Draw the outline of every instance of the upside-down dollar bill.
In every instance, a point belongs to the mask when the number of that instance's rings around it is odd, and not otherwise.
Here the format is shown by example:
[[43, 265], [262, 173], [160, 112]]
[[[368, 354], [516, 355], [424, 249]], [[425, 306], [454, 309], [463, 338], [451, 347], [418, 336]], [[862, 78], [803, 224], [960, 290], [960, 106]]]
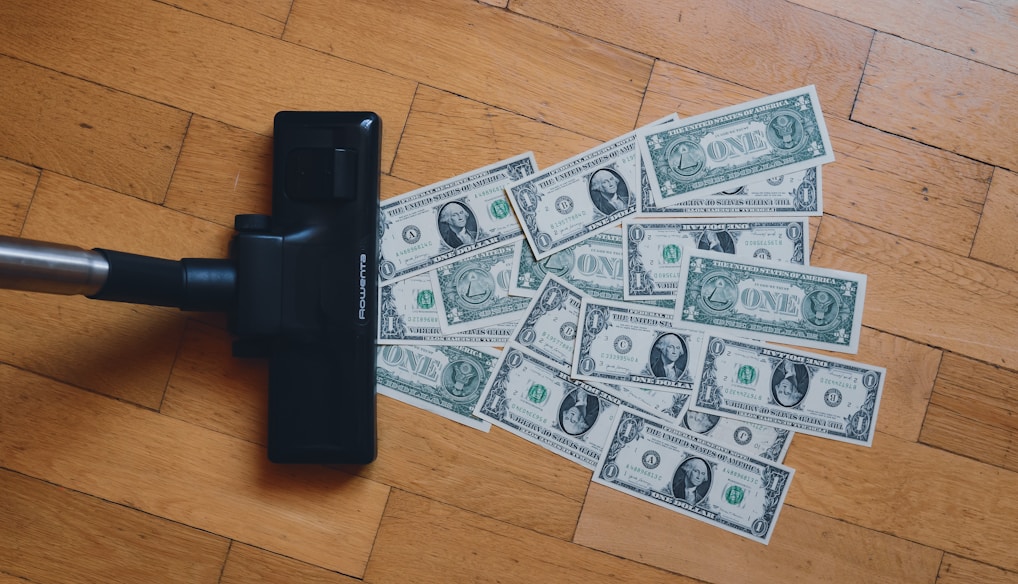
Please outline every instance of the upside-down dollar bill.
[[382, 283], [401, 279], [424, 272], [485, 249], [522, 238], [522, 232], [505, 196], [504, 187], [509, 183], [533, 174], [538, 168], [532, 153], [525, 153], [458, 176], [381, 202], [379, 214], [379, 278]]
[[593, 468], [599, 458], [613, 419], [622, 400], [602, 388], [574, 379], [548, 362], [509, 345], [504, 350], [478, 404], [473, 413], [530, 441], [562, 455], [588, 468]]
[[[521, 222], [523, 231], [537, 259], [542, 259], [596, 233], [609, 229], [623, 218], [634, 213], [641, 182], [638, 150], [635, 130], [535, 174], [506, 185], [508, 198]], [[678, 119], [673, 115], [666, 119]]]
[[597, 382], [639, 386], [658, 390], [691, 391], [699, 377], [695, 355], [699, 354], [706, 337], [705, 330], [695, 325], [675, 325], [670, 313], [655, 308], [629, 303], [622, 303], [584, 298], [580, 308], [578, 337], [571, 362], [571, 374], [576, 378]]
[[708, 413], [687, 408], [679, 426], [684, 429], [704, 436], [721, 445], [743, 453], [779, 463], [783, 461], [791, 442], [793, 432], [786, 428], [756, 423], [740, 419]]
[[683, 262], [676, 313], [676, 323], [694, 323], [727, 329], [735, 335], [843, 352], [856, 353], [858, 349], [867, 275], [835, 270], [736, 258], [730, 255], [687, 249]]
[[382, 394], [477, 429], [488, 431], [490, 424], [475, 417], [472, 412], [482, 392], [494, 369], [500, 353], [490, 348], [388, 345], [378, 347], [376, 375], [378, 392]]
[[638, 203], [637, 214], [646, 217], [682, 217], [736, 215], [773, 215], [820, 216], [823, 212], [822, 181], [822, 168], [818, 166], [804, 170], [774, 177], [708, 195], [697, 196], [667, 207], [658, 207], [654, 201], [648, 178], [648, 186], [641, 193]]
[[[540, 261], [535, 259], [529, 246], [524, 242], [515, 243], [510, 295], [533, 296], [547, 274], [554, 274], [587, 295], [597, 299], [624, 301], [624, 257], [621, 231], [615, 230], [597, 234], [575, 245], [560, 251]], [[674, 300], [661, 298], [642, 303], [668, 309], [674, 308]]]
[[629, 403], [636, 409], [652, 414], [674, 425], [680, 424], [688, 403], [691, 398], [691, 394], [684, 392], [676, 392], [672, 390], [659, 390], [640, 387], [606, 383], [597, 385], [602, 386]]
[[623, 249], [627, 261], [623, 263], [625, 300], [648, 300], [677, 296], [681, 273], [683, 249], [709, 250], [745, 258], [749, 257], [791, 264], [808, 265], [809, 223], [805, 217], [793, 218], [748, 218], [740, 220], [666, 219], [646, 220], [628, 219], [623, 222]]
[[431, 276], [427, 273], [379, 285], [379, 316], [377, 338], [378, 344], [405, 344], [475, 346], [500, 346], [506, 342], [516, 325], [513, 321], [491, 325], [454, 334], [443, 334]]
[[500, 247], [483, 250], [479, 253], [440, 267], [430, 272], [442, 333], [457, 334], [469, 330], [499, 324], [519, 318], [529, 303], [529, 298], [512, 296], [508, 294], [513, 248], [512, 243]]
[[523, 317], [510, 337], [510, 342], [515, 346], [540, 357], [564, 371], [569, 371], [576, 337], [580, 306], [583, 294], [560, 279], [549, 274], [544, 280], [536, 295], [531, 301]]
[[637, 141], [646, 164], [655, 206], [666, 207], [684, 201], [753, 183], [775, 176], [788, 174], [833, 161], [833, 152], [814, 86], [809, 86], [701, 115], [641, 130]]
[[782, 427], [809, 434], [867, 446], [871, 445], [886, 372], [884, 368], [773, 346], [746, 340], [712, 335], [702, 356], [701, 381], [689, 408]]
[[764, 544], [768, 544], [795, 471], [779, 463], [753, 457], [716, 443], [703, 436], [669, 426], [664, 422], [629, 409], [622, 409], [615, 417], [608, 442], [593, 474], [593, 481]]

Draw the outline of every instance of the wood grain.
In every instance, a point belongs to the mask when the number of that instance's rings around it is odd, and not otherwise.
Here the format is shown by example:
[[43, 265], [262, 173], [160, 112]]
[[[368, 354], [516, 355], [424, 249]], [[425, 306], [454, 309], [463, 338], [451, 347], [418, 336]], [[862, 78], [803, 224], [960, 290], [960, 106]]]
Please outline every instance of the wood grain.
[[[284, 35], [285, 40], [413, 79], [429, 85], [558, 126], [606, 140], [632, 129], [653, 61], [649, 57], [469, 0], [431, 0], [408, 3], [395, 0], [361, 0], [346, 2], [339, 12], [329, 0], [296, 0]], [[342, 24], [352, 20], [359, 23], [357, 27], [346, 27]], [[433, 34], [441, 26], [443, 35]]]
[[384, 119], [383, 170], [388, 170], [412, 98], [415, 82], [228, 25], [157, 2], [145, 0], [114, 1], [100, 0], [44, 9], [27, 0], [14, 0], [0, 4], [0, 22], [10, 23], [0, 39], [0, 52], [17, 58], [246, 129], [270, 136], [273, 116], [279, 110], [374, 110]]
[[[791, 572], [804, 581], [835, 584], [844, 581], [847, 573], [854, 581], [893, 584], [919, 583], [930, 584], [934, 581], [942, 553], [938, 550], [803, 510], [787, 503], [782, 509], [769, 545], [764, 546], [701, 522], [597, 484], [592, 484], [573, 541], [618, 556], [711, 582], [721, 583], [743, 581], [747, 578], [759, 584], [785, 584]], [[800, 437], [796, 435], [791, 448], [795, 450]], [[798, 471], [792, 482], [793, 486], [800, 480]]]
[[785, 503], [827, 516], [840, 518], [847, 522], [1014, 571], [1018, 566], [1013, 550], [1018, 541], [1011, 519], [1018, 510], [1018, 503], [1010, 494], [1018, 483], [1018, 473], [963, 458], [941, 450], [878, 433], [871, 448], [863, 448], [811, 436], [797, 435], [784, 462], [797, 470]]
[[273, 466], [267, 460], [264, 448], [127, 404], [78, 390], [8, 366], [0, 366], [0, 465], [17, 472], [88, 493], [107, 500], [353, 576], [361, 577], [388, 494], [388, 486], [319, 467]]
[[[825, 107], [825, 121], [831, 136], [836, 161], [823, 167], [824, 212], [958, 254], [967, 255], [978, 226], [993, 167], [859, 124], [831, 112]], [[742, 86], [713, 78], [685, 67], [658, 61], [641, 111], [640, 124], [646, 124], [674, 110], [685, 118], [765, 96]], [[826, 97], [821, 88], [820, 99], [825, 102]]]
[[992, 366], [948, 353], [943, 360], [923, 426], [920, 440], [924, 443], [1014, 471], [1018, 471], [1018, 426], [1018, 373]]
[[190, 116], [186, 112], [11, 58], [0, 56], [0, 76], [6, 81], [0, 109], [0, 155], [34, 166], [50, 170], [154, 202], [163, 201]]
[[795, 3], [898, 36], [969, 59], [1018, 73], [1018, 8], [1007, 0], [972, 1], [960, 2], [953, 0], [928, 0], [916, 3], [903, 3], [892, 0], [865, 0], [848, 3], [835, 0], [791, 0]]
[[878, 326], [881, 330], [1005, 367], [1015, 367], [1018, 362], [1018, 340], [1013, 333], [1018, 327], [1018, 274], [902, 239], [856, 224], [829, 216], [824, 218], [813, 254], [813, 265], [867, 274], [868, 280], [863, 319], [864, 324]]
[[950, 554], [946, 554], [936, 584], [1018, 584], [1018, 573], [1001, 569]]
[[280, 37], [284, 28], [291, 4], [289, 0], [172, 0], [169, 4], [219, 20], [271, 36]]
[[400, 145], [399, 152], [391, 174], [425, 186], [532, 150], [540, 168], [545, 168], [600, 144], [598, 140], [590, 138], [446, 92], [422, 86], [418, 91]]
[[37, 184], [41, 173], [38, 169], [6, 159], [0, 159], [0, 235], [9, 236], [16, 236], [20, 234]]
[[1013, 137], [1018, 130], [1018, 74], [980, 64], [886, 34], [878, 34], [875, 38], [852, 116], [853, 120], [978, 160], [1018, 171], [1018, 151], [1013, 146]]
[[383, 518], [365, 580], [377, 584], [412, 582], [418, 583], [451, 582], [504, 583], [543, 581], [561, 583], [589, 584], [617, 582], [620, 574], [626, 574], [626, 579], [647, 584], [658, 583], [692, 584], [694, 580], [643, 565], [492, 520], [414, 495], [396, 490]]
[[226, 557], [228, 541], [221, 537], [89, 496], [8, 471], [0, 471], [0, 489], [5, 494], [0, 501], [0, 517], [3, 527], [0, 531], [0, 564], [5, 572], [36, 582], [57, 583], [92, 582], [127, 583], [145, 582], [217, 583]]
[[261, 549], [233, 542], [218, 584], [289, 584], [295, 582], [306, 584], [355, 584], [361, 582], [357, 579], [320, 568], [309, 564], [271, 553]]
[[1004, 267], [1018, 272], [1018, 246], [1014, 246], [1015, 225], [1018, 225], [1018, 174], [997, 168], [994, 172], [983, 215], [971, 251], [971, 257]]
[[825, 110], [847, 117], [850, 111], [873, 33], [867, 28], [778, 0], [754, 1], [727, 0], [708, 4], [687, 0], [677, 1], [661, 0], [627, 3], [599, 0], [585, 3], [582, 10], [566, 0], [511, 0], [510, 10], [674, 63], [679, 62], [693, 69], [767, 93], [776, 93], [815, 83], [823, 100]]

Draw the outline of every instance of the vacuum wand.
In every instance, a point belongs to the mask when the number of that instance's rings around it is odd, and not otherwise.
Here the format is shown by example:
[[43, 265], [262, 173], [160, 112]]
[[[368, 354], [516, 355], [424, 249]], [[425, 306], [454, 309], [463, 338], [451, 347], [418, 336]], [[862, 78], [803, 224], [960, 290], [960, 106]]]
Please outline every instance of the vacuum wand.
[[72, 246], [4, 236], [0, 236], [0, 288], [68, 295], [80, 294], [88, 296], [98, 293], [105, 283], [109, 272], [109, 263], [99, 251], [87, 250]]
[[170, 306], [192, 311], [230, 311], [235, 296], [236, 271], [229, 260], [189, 258], [175, 261], [103, 249], [86, 250], [67, 245], [6, 237], [0, 237], [0, 288], [70, 295], [81, 294], [93, 299], [162, 306]]

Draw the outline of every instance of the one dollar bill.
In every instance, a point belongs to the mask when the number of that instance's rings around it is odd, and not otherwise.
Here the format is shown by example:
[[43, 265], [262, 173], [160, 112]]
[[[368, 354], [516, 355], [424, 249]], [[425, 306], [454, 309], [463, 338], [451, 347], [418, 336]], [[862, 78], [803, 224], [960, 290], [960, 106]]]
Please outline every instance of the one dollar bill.
[[572, 378], [552, 364], [510, 345], [506, 347], [482, 396], [475, 409], [474, 414], [534, 443], [592, 469], [600, 456], [613, 420], [621, 400], [604, 389]]
[[809, 86], [659, 126], [646, 127], [639, 135], [638, 143], [647, 166], [649, 181], [656, 206], [665, 207], [702, 196], [706, 196], [772, 177], [802, 170], [835, 160], [814, 86]]
[[571, 373], [575, 378], [597, 382], [636, 386], [660, 390], [691, 391], [699, 378], [695, 356], [699, 354], [707, 333], [697, 325], [676, 327], [669, 313], [653, 308], [630, 303], [620, 303], [584, 298], [580, 306], [579, 334], [574, 351]]
[[636, 130], [506, 186], [508, 198], [521, 222], [523, 231], [538, 261], [595, 234], [611, 228], [623, 218], [636, 212], [637, 198], [641, 187], [640, 162]]
[[624, 409], [617, 414], [602, 456], [594, 472], [593, 481], [764, 544], [769, 542], [795, 471], [781, 464], [750, 456], [718, 444], [703, 436], [672, 427], [661, 421], [632, 410]]
[[436, 346], [411, 346], [389, 345], [378, 347], [376, 375], [378, 392], [398, 400], [477, 429], [488, 431], [490, 424], [475, 417], [473, 411], [489, 378], [500, 353], [490, 348]]
[[742, 258], [753, 258], [808, 266], [809, 224], [805, 217], [794, 218], [748, 218], [740, 220], [692, 220], [686, 219], [628, 220], [623, 222], [623, 249], [627, 260], [624, 265], [625, 300], [649, 300], [677, 296], [681, 274], [683, 250], [691, 249], [714, 251]]
[[687, 409], [680, 423], [681, 428], [704, 436], [721, 445], [743, 453], [779, 463], [783, 461], [791, 442], [793, 432], [786, 428], [762, 424], [728, 416], [724, 416], [691, 409]]
[[532, 153], [525, 153], [414, 191], [381, 202], [379, 218], [379, 278], [382, 283], [398, 280], [422, 273], [485, 249], [523, 238], [520, 227], [505, 196], [504, 187], [511, 182], [533, 174], [538, 168]]
[[530, 299], [508, 295], [513, 249], [512, 243], [504, 246], [484, 250], [478, 254], [462, 258], [450, 264], [444, 265], [430, 272], [442, 333], [456, 334], [473, 329], [495, 325], [520, 318]]
[[829, 269], [796, 266], [756, 260], [734, 258], [729, 255], [696, 250], [687, 252], [683, 259], [682, 276], [678, 287], [679, 299], [676, 305], [677, 322], [707, 325], [729, 330], [740, 336], [842, 352], [857, 353], [867, 279], [865, 275]]
[[707, 195], [700, 195], [666, 207], [658, 207], [654, 201], [652, 190], [649, 186], [641, 192], [637, 212], [639, 216], [659, 218], [664, 217], [687, 217], [733, 215], [751, 216], [755, 215], [776, 216], [792, 215], [799, 216], [819, 216], [823, 214], [822, 167], [818, 166], [806, 170], [777, 176]]
[[701, 381], [689, 408], [790, 429], [794, 431], [866, 446], [871, 445], [886, 373], [884, 368], [766, 345], [742, 339], [711, 336], [702, 359]]
[[499, 323], [454, 334], [443, 333], [432, 279], [429, 274], [422, 274], [405, 279], [379, 285], [379, 313], [377, 340], [379, 344], [407, 344], [473, 346], [499, 346], [505, 343], [516, 326], [514, 322]]

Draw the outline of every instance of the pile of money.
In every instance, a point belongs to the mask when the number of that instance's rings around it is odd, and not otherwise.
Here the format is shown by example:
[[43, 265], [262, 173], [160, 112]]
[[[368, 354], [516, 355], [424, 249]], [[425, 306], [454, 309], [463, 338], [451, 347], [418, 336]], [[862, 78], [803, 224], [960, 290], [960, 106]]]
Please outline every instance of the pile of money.
[[762, 543], [768, 543], [795, 471], [782, 463], [795, 432], [871, 446], [886, 372], [883, 368], [809, 352], [808, 348], [857, 353], [867, 276], [809, 266], [809, 217], [822, 215], [821, 166], [835, 160], [814, 87], [810, 86], [686, 119], [672, 115], [541, 170], [529, 152], [382, 202], [380, 213], [379, 313], [377, 382], [379, 392], [486, 432], [492, 423], [592, 470], [595, 482]]

